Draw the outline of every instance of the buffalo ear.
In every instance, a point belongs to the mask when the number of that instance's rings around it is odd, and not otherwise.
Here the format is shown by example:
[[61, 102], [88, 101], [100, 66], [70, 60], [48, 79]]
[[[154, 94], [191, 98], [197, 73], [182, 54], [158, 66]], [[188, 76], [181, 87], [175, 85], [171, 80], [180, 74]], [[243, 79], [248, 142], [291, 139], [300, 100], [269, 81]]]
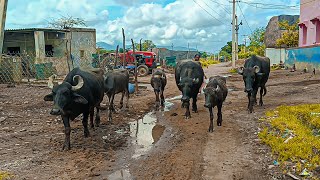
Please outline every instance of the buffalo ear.
[[238, 71], [238, 74], [243, 75], [244, 67], [239, 67], [237, 71]]
[[76, 93], [73, 93], [73, 97], [74, 95], [73, 100], [74, 102], [82, 104], [88, 104], [88, 101], [82, 96]]
[[53, 101], [53, 94], [51, 94], [53, 93], [49, 94], [44, 97], [44, 101]]

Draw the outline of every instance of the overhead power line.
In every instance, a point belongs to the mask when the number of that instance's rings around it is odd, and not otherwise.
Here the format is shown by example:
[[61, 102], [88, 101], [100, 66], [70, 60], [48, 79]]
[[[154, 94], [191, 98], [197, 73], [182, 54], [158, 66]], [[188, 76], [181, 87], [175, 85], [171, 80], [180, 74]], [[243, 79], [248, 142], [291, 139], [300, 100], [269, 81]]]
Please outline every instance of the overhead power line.
[[264, 3], [256, 2], [240, 1], [241, 2], [249, 5], [256, 8], [265, 9], [289, 9], [287, 8], [297, 10], [299, 9], [298, 5], [292, 5], [276, 4]]
[[202, 9], [209, 15], [216, 20], [221, 23], [224, 24], [224, 22], [223, 22], [214, 16], [210, 13], [198, 3], [194, 0], [193, 1]]
[[222, 17], [216, 10], [212, 8], [204, 1], [202, 2], [213, 11], [220, 17]]
[[246, 24], [248, 27], [252, 35], [253, 32], [249, 25], [248, 21], [247, 21], [246, 17], [245, 17], [241, 7], [239, 3], [237, 3], [241, 13], [246, 23]]
[[229, 6], [230, 5], [226, 5], [213, 0], [209, 0], [212, 2], [220, 5], [223, 9], [223, 10], [229, 14], [231, 14], [231, 11], [225, 8], [225, 6]]

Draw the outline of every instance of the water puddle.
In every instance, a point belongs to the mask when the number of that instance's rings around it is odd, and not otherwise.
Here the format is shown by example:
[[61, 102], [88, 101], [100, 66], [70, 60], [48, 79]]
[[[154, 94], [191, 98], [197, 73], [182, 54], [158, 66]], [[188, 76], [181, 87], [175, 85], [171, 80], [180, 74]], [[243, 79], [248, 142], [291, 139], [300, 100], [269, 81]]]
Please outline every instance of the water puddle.
[[116, 171], [113, 173], [109, 175], [108, 176], [108, 180], [128, 180], [133, 179], [133, 178], [130, 173], [129, 169], [122, 169], [117, 171]]
[[[134, 146], [134, 153], [132, 157], [133, 158], [137, 158], [144, 155], [152, 148], [154, 144], [158, 142], [164, 132], [165, 128], [166, 127], [159, 124], [157, 124], [158, 119], [157, 116], [157, 112], [148, 112], [143, 118], [136, 121], [132, 122], [129, 123], [130, 127], [130, 135], [132, 138], [132, 142], [131, 142]], [[171, 101], [181, 99], [181, 96], [177, 96], [175, 97], [166, 99], [165, 103], [165, 107], [164, 107], [160, 110], [163, 112], [168, 112], [174, 105], [175, 104], [169, 101]], [[161, 115], [164, 116], [164, 114]]]

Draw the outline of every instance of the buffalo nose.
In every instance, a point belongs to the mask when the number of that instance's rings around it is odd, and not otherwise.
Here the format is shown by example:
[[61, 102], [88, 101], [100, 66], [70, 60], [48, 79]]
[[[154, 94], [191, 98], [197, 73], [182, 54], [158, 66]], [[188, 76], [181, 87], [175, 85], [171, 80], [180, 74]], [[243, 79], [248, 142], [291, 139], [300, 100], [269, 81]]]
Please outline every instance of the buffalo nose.
[[210, 108], [212, 106], [209, 104], [204, 104], [205, 109], [206, 108]]
[[184, 101], [188, 101], [190, 99], [187, 97], [182, 97], [182, 99], [180, 100]]
[[52, 115], [61, 115], [61, 111], [58, 109], [52, 109], [50, 113]]
[[253, 91], [252, 87], [251, 89], [245, 89], [245, 92], [252, 92]]

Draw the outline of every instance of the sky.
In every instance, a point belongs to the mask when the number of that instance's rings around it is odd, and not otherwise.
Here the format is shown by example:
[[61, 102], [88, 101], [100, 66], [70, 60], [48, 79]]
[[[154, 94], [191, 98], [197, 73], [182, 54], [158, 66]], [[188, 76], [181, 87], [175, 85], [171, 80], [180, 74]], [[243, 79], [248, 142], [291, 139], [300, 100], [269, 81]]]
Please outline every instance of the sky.
[[[122, 42], [122, 35], [121, 28], [125, 29], [127, 44], [131, 38], [137, 42], [141, 39], [139, 38], [151, 40], [157, 45], [162, 46], [182, 46], [187, 47], [189, 42], [190, 48], [196, 48], [201, 51], [216, 52], [229, 41], [232, 39], [231, 32], [232, 3], [228, 0], [76, 0], [8, 0], [7, 16], [5, 28], [8, 29], [41, 27], [48, 27], [48, 20], [55, 19], [65, 16], [79, 17], [85, 20], [88, 27], [97, 29], [97, 42], [101, 41], [115, 46]], [[295, 15], [299, 15], [299, 0], [240, 0], [236, 7], [238, 19], [244, 23], [239, 28], [239, 43], [243, 43], [244, 35], [248, 35], [258, 27], [265, 27], [271, 17], [284, 14]]]

